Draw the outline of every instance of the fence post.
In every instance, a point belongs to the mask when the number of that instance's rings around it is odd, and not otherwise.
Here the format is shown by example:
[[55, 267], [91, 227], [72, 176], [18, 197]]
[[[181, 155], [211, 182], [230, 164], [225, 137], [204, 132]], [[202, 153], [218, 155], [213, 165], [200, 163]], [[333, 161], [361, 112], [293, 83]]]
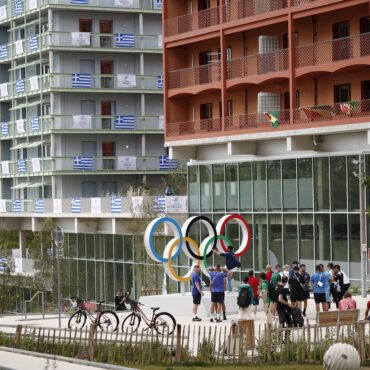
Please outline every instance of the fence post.
[[358, 323], [359, 342], [359, 350], [361, 361], [361, 365], [364, 366], [366, 361], [365, 341], [365, 324], [363, 323]]
[[181, 332], [182, 334], [181, 325], [179, 324], [177, 324], [176, 335], [176, 353], [175, 362], [178, 363], [181, 361]]
[[89, 361], [92, 361], [94, 359], [95, 345], [95, 339], [96, 325], [94, 324], [90, 324], [89, 332], [88, 345], [88, 357]]
[[272, 324], [268, 323], [267, 326], [267, 363], [270, 364], [271, 364], [271, 357], [272, 341], [272, 337], [271, 339], [272, 333]]
[[15, 336], [14, 341], [14, 346], [15, 348], [19, 348], [20, 346], [22, 331], [22, 325], [17, 325], [16, 328]]

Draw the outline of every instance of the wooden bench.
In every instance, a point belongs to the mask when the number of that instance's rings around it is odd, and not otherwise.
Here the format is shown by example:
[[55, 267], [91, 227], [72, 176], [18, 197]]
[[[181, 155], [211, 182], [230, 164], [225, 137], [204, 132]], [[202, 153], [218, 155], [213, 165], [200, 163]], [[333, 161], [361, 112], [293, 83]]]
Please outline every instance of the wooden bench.
[[356, 310], [334, 311], [321, 312], [317, 313], [316, 320], [316, 325], [322, 327], [334, 326], [341, 325], [355, 325], [358, 321], [359, 315], [359, 311], [357, 308]]

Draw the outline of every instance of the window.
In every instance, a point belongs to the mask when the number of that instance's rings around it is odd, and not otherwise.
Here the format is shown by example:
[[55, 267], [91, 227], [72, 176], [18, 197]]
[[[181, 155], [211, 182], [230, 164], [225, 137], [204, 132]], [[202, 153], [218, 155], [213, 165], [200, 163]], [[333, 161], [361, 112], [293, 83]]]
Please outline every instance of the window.
[[207, 119], [212, 119], [212, 103], [207, 103], [205, 104], [201, 104], [200, 107], [200, 120]]
[[79, 22], [79, 32], [92, 32], [92, 19], [80, 19]]
[[96, 182], [82, 182], [81, 185], [81, 193], [83, 198], [87, 198], [96, 197], [97, 195], [97, 186]]
[[364, 100], [370, 99], [370, 80], [366, 80], [368, 81], [362, 81], [361, 84], [361, 99]]
[[230, 46], [226, 48], [226, 59], [227, 61], [231, 61], [232, 59], [232, 47]]
[[334, 103], [340, 103], [347, 102], [351, 100], [351, 84], [343, 84], [339, 85], [335, 85], [334, 88]]
[[337, 40], [333, 44], [332, 53], [332, 57], [334, 61], [340, 60], [344, 60], [350, 58], [350, 40], [348, 37], [350, 36], [349, 21], [334, 23], [333, 26], [333, 40]]
[[100, 46], [103, 47], [108, 48], [112, 47], [112, 38], [111, 34], [113, 33], [113, 21], [111, 20], [100, 20], [99, 24], [100, 28], [100, 33], [103, 34], [108, 34], [106, 35], [100, 35]]
[[[115, 142], [103, 142], [102, 145], [102, 156], [105, 157], [114, 157], [115, 155]], [[115, 159], [113, 158], [109, 158], [107, 159], [103, 159], [103, 169], [108, 169], [113, 170], [115, 167]]]

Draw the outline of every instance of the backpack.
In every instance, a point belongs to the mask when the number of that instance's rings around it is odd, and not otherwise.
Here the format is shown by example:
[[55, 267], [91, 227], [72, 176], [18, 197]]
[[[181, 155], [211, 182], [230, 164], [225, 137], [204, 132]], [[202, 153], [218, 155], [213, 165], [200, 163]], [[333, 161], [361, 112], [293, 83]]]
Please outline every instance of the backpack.
[[241, 288], [241, 289], [237, 298], [237, 302], [238, 306], [242, 308], [246, 308], [250, 306], [251, 302], [251, 297], [247, 288]]
[[270, 300], [270, 301], [274, 303], [278, 301], [277, 287], [276, 285], [272, 283], [267, 281], [268, 285], [267, 295]]
[[303, 327], [304, 323], [304, 320], [300, 309], [296, 307], [291, 309], [293, 324], [296, 327]]

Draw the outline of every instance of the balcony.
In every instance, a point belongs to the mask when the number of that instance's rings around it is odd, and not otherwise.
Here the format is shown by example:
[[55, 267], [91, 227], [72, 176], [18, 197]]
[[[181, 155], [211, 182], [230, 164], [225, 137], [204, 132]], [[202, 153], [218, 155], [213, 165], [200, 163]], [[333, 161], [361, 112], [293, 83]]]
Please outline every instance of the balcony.
[[[177, 138], [178, 140], [193, 139], [195, 134], [200, 137], [223, 136], [231, 134], [236, 134], [256, 132], [272, 132], [278, 130], [300, 129], [302, 128], [319, 127], [368, 122], [370, 114], [370, 100], [361, 100], [344, 103], [329, 104], [298, 108], [292, 111], [286, 110], [275, 112], [270, 112], [272, 117], [265, 113], [253, 113], [245, 115], [237, 115], [224, 118], [224, 129], [222, 126], [221, 118], [197, 121], [179, 122], [168, 124], [166, 130], [166, 135], [168, 139]], [[293, 126], [290, 122], [290, 113], [293, 113]]]
[[[51, 158], [34, 158], [32, 159], [19, 160], [1, 161], [0, 164], [0, 175], [2, 178], [18, 176], [18, 177], [35, 176], [39, 176], [47, 174], [52, 172], [52, 168], [53, 164]], [[28, 144], [18, 144], [19, 149], [24, 148], [31, 148], [33, 144]], [[19, 189], [25, 187], [34, 187], [32, 186], [20, 186], [13, 189]]]
[[23, 137], [36, 135], [40, 135], [41, 133], [50, 132], [51, 128], [51, 120], [50, 116], [45, 116], [43, 117], [34, 117], [27, 120], [25, 119], [21, 119], [16, 121], [6, 122], [1, 122], [0, 139], [7, 139], [14, 137]]

